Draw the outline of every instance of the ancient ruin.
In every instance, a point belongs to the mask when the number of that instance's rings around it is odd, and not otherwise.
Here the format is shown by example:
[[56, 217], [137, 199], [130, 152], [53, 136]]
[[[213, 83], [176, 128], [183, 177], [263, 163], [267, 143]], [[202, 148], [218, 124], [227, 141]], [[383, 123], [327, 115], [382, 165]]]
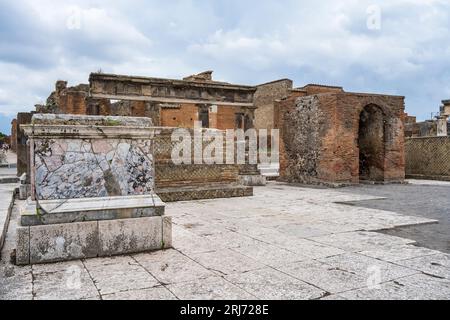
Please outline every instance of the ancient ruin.
[[404, 109], [404, 97], [372, 94], [353, 93], [345, 92], [343, 88], [315, 85], [308, 85], [302, 88], [293, 89], [291, 95], [276, 104], [275, 126], [280, 129], [281, 142], [280, 159], [280, 173], [281, 179], [292, 182], [333, 184], [358, 183], [362, 181], [389, 182], [403, 181], [405, 164], [404, 155], [404, 131], [403, 127]]
[[417, 122], [416, 117], [412, 116], [406, 115], [405, 120], [405, 137], [431, 137], [436, 136], [443, 137], [450, 136], [450, 100], [443, 100], [441, 105], [440, 110], [435, 116], [428, 120]]
[[[291, 80], [283, 79], [256, 86], [246, 86], [214, 81], [211, 70], [179, 80], [92, 73], [89, 78], [89, 85], [68, 86], [66, 81], [58, 81], [46, 104], [37, 106], [37, 111], [46, 113], [151, 117], [155, 125], [167, 128], [155, 142], [156, 158], [156, 187], [167, 201], [249, 195], [252, 190], [244, 186], [265, 185], [265, 179], [260, 173], [256, 165], [215, 165], [207, 167], [194, 166], [190, 167], [170, 166], [167, 156], [171, 149], [169, 138], [172, 128], [179, 127], [193, 129], [196, 122], [200, 123], [204, 130], [249, 129], [280, 129], [281, 144], [280, 157], [280, 175], [282, 180], [310, 183], [357, 183], [363, 181], [391, 182], [404, 180], [404, 97], [396, 96], [345, 92], [342, 87], [315, 85], [294, 88]], [[25, 171], [24, 141], [17, 132], [18, 164], [19, 175]], [[31, 115], [24, 114], [19, 117], [17, 124], [29, 123]], [[180, 195], [171, 197], [168, 192]]]

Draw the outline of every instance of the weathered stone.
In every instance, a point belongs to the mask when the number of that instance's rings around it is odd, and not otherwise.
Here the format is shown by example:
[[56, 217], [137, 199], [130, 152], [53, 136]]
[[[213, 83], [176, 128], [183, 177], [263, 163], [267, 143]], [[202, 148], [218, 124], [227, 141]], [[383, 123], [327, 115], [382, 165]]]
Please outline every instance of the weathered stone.
[[[168, 244], [163, 243], [163, 224], [164, 204], [154, 192], [155, 188], [154, 176], [153, 147], [152, 140], [156, 131], [149, 118], [137, 118], [38, 114], [33, 117], [31, 125], [22, 126], [31, 141], [30, 152], [32, 194], [21, 213], [20, 222], [22, 226], [29, 226], [30, 263], [50, 262], [162, 249], [171, 246], [170, 218], [165, 221], [165, 240]], [[25, 245], [18, 243], [20, 250], [24, 250]]]
[[91, 198], [66, 199], [54, 200], [43, 200], [38, 202], [41, 209], [38, 215], [36, 207], [37, 203], [29, 200], [27, 204], [21, 211], [20, 221], [22, 226], [27, 226], [47, 224], [55, 224], [90, 221], [138, 218], [164, 215], [164, 208], [165, 204], [155, 195], [139, 195], [135, 196], [125, 196], [113, 197]]
[[165, 216], [163, 217], [162, 218], [162, 248], [165, 249], [172, 248], [172, 218], [170, 217]]
[[16, 230], [16, 264], [21, 265], [25, 265], [30, 263], [30, 228], [28, 227], [17, 227]]
[[30, 266], [23, 267], [11, 266], [4, 267], [0, 263], [0, 300], [32, 300], [33, 296], [32, 281], [32, 274]]
[[165, 250], [163, 251], [159, 251], [149, 254], [144, 254], [134, 255], [135, 259], [163, 284], [181, 283], [210, 277], [216, 274], [188, 257], [175, 250]]
[[447, 280], [437, 278], [421, 274], [416, 274], [411, 276], [405, 277], [394, 281], [381, 284], [379, 288], [362, 288], [345, 292], [338, 294], [343, 298], [351, 300], [447, 300], [450, 293], [450, 282]]
[[[372, 277], [378, 284], [419, 273], [415, 270], [403, 267], [390, 263], [358, 254], [352, 253], [345, 253], [345, 254], [319, 259], [322, 262], [326, 263], [326, 264], [339, 269], [354, 273], [367, 278]], [[373, 278], [377, 276], [378, 279]]]
[[65, 269], [51, 272], [33, 272], [34, 279], [33, 284], [35, 296], [35, 300], [76, 300], [94, 298], [100, 296], [93, 281], [81, 262], [75, 261], [67, 264]]
[[367, 250], [383, 248], [389, 249], [392, 246], [400, 246], [416, 242], [415, 241], [398, 237], [379, 234], [371, 232], [350, 232], [348, 233], [344, 233], [310, 238], [313, 240], [320, 243], [330, 245], [344, 250], [357, 252]]
[[325, 291], [299, 280], [270, 268], [252, 271], [241, 274], [225, 276], [226, 279], [247, 292], [255, 296], [259, 299], [266, 300], [297, 300], [316, 299], [322, 297], [325, 293]]
[[216, 272], [220, 275], [224, 275], [238, 273], [259, 269], [265, 266], [253, 259], [247, 257], [239, 253], [233, 251], [228, 249], [211, 252], [196, 254], [192, 255], [192, 258], [199, 263], [207, 268]]
[[40, 114], [38, 113], [33, 115], [33, 123], [36, 125], [82, 125], [105, 126], [120, 126], [143, 127], [151, 127], [153, 124], [151, 119], [146, 117], [136, 117], [110, 116], [106, 116], [76, 115], [68, 113], [69, 114]]
[[120, 256], [120, 257], [86, 260], [85, 265], [101, 295], [111, 294], [125, 291], [151, 288], [159, 285], [159, 282], [142, 267], [131, 258], [127, 256]]
[[[405, 216], [394, 212], [333, 204], [332, 201], [347, 201], [378, 198], [366, 195], [362, 196], [354, 192], [384, 191], [393, 189], [378, 186], [350, 188], [345, 192], [327, 189], [307, 188], [271, 182], [264, 188], [257, 188], [255, 197], [239, 199], [220, 199], [170, 203], [167, 210], [173, 214], [173, 242], [177, 250], [166, 250], [109, 258], [97, 258], [67, 262], [19, 267], [9, 264], [9, 253], [13, 247], [10, 242], [15, 242], [15, 223], [9, 225], [6, 243], [2, 253], [0, 267], [5, 266], [4, 272], [0, 274], [0, 299], [32, 299], [33, 278], [31, 270], [38, 280], [37, 298], [60, 298], [98, 299], [100, 295], [95, 293], [90, 285], [81, 287], [80, 292], [71, 293], [64, 279], [69, 279], [66, 273], [72, 265], [85, 268], [92, 276], [99, 289], [109, 293], [101, 297], [105, 299], [118, 295], [117, 299], [124, 298], [157, 297], [160, 292], [165, 299], [165, 290], [156, 292], [157, 288], [167, 288], [179, 298], [243, 298], [248, 299], [267, 298], [321, 298], [322, 292], [335, 291], [340, 293], [323, 296], [323, 300], [346, 299], [442, 299], [448, 296], [449, 280], [445, 278], [449, 263], [447, 255], [439, 254], [427, 255], [391, 263], [351, 252], [365, 249], [387, 251], [392, 247], [401, 247], [410, 240], [374, 232], [350, 232], [308, 239], [284, 235], [275, 225], [262, 227], [239, 216], [239, 212], [245, 217], [260, 217], [270, 215], [269, 219], [291, 221], [297, 225], [306, 221], [335, 222], [345, 218], [349, 225], [367, 223], [379, 217], [383, 220], [402, 223]], [[237, 247], [231, 240], [234, 234], [245, 244], [240, 236], [251, 238], [263, 235], [261, 246], [253, 245]], [[290, 257], [285, 251], [308, 256], [308, 260], [290, 263]], [[379, 288], [368, 289], [368, 285], [377, 285], [375, 279], [394, 280], [380, 284]], [[262, 261], [260, 268], [250, 268], [248, 259], [257, 262]], [[235, 247], [230, 250], [224, 250], [220, 240]], [[397, 185], [406, 192], [410, 192], [411, 186]], [[377, 266], [381, 272], [378, 278], [376, 269], [366, 270], [371, 266]], [[438, 186], [443, 195], [449, 186]], [[12, 211], [13, 220], [17, 218], [18, 209]], [[216, 256], [202, 254], [211, 251], [217, 252]], [[241, 255], [230, 253], [243, 248]], [[230, 270], [230, 275], [223, 275], [224, 269]], [[155, 287], [136, 289], [155, 284]], [[208, 280], [212, 277], [225, 281]], [[209, 241], [211, 236], [219, 241]], [[285, 249], [276, 253], [278, 247]], [[152, 275], [157, 279], [151, 282]], [[312, 290], [308, 285], [318, 288]], [[269, 263], [274, 267], [268, 268]]]
[[127, 253], [135, 253], [145, 251], [163, 249], [162, 217], [150, 217], [130, 219], [112, 220], [98, 221], [99, 245], [99, 256], [108, 256]]
[[367, 282], [365, 277], [321, 263], [317, 261], [309, 261], [305, 262], [299, 262], [290, 264], [279, 268], [279, 270], [290, 275], [295, 278], [316, 286], [329, 293], [338, 293], [353, 289], [365, 287]]
[[282, 180], [305, 183], [321, 183], [334, 184], [357, 183], [361, 180], [382, 181], [404, 181], [405, 174], [403, 116], [404, 118], [404, 97], [394, 96], [348, 93], [339, 88], [312, 85], [302, 88], [304, 92], [292, 92], [291, 96], [277, 104], [275, 126], [280, 129], [280, 176]]
[[429, 249], [415, 246], [411, 245], [398, 245], [385, 248], [381, 248], [370, 250], [361, 251], [360, 254], [372, 257], [378, 259], [390, 262], [394, 262], [418, 257], [433, 255], [441, 253], [438, 251]]
[[106, 295], [102, 295], [102, 300], [142, 300], [146, 301], [153, 300], [176, 300], [177, 298], [167, 289], [163, 287], [155, 287], [155, 288], [132, 290], [124, 291]]
[[239, 176], [240, 182], [241, 184], [247, 186], [265, 186], [267, 182], [266, 181], [266, 177], [262, 175], [241, 175]]
[[97, 222], [83, 222], [79, 223], [63, 224], [55, 225], [37, 226], [29, 227], [30, 233], [30, 264], [53, 262], [64, 260], [70, 260], [84, 258], [96, 257], [98, 252], [98, 239]]
[[420, 271], [424, 273], [438, 277], [442, 277], [450, 280], [450, 255], [446, 254], [437, 254], [435, 255], [423, 256], [406, 260], [397, 261], [396, 264], [397, 264], [416, 270]]
[[201, 279], [184, 283], [172, 284], [167, 287], [180, 299], [185, 300], [254, 300], [256, 297], [220, 277], [210, 277], [205, 279]]

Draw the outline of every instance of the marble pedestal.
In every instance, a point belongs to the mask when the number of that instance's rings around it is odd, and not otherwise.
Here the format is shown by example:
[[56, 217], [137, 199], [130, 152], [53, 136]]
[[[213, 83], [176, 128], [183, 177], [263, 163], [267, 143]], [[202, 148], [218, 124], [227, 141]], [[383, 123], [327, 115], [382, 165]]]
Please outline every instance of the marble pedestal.
[[49, 115], [35, 114], [30, 125], [21, 126], [30, 140], [31, 196], [20, 210], [20, 219], [17, 233], [16, 264], [32, 264], [133, 253], [145, 251], [163, 249], [171, 247], [171, 218], [164, 215], [164, 204], [155, 192], [154, 176], [153, 143], [154, 136], [158, 133], [148, 118], [82, 116], [68, 115]]

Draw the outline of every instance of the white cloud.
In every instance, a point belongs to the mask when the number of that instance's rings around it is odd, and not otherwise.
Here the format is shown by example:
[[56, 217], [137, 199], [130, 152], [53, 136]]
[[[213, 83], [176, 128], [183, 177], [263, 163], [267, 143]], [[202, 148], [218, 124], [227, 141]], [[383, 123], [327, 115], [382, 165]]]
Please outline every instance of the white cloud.
[[[199, 71], [214, 69], [216, 78], [230, 82], [254, 84], [283, 77], [291, 77], [299, 86], [309, 81], [343, 85], [349, 90], [384, 92], [407, 95], [407, 110], [423, 119], [432, 111], [437, 111], [439, 100], [450, 97], [450, 62], [448, 58], [450, 51], [450, 2], [443, 0], [394, 0], [300, 1], [296, 0], [276, 1], [236, 0], [208, 1], [176, 0], [171, 2], [155, 0], [137, 0], [132, 3], [122, 1], [90, 0], [59, 2], [49, 0], [16, 2], [4, 0], [0, 4], [0, 113], [7, 114], [32, 109], [34, 104], [44, 101], [58, 79], [68, 80], [71, 85], [87, 81], [89, 73], [101, 69], [106, 72], [178, 78]], [[380, 30], [368, 30], [366, 26], [367, 8], [374, 3], [379, 4], [382, 19]]]

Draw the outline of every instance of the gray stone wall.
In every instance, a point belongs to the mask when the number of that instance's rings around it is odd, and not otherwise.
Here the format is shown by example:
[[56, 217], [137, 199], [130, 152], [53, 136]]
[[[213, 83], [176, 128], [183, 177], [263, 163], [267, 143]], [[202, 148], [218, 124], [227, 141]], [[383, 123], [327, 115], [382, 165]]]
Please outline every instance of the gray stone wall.
[[254, 96], [254, 103], [257, 108], [255, 111], [255, 129], [267, 129], [269, 130], [274, 128], [274, 104], [277, 99], [281, 99], [288, 96], [293, 86], [293, 82], [287, 78], [282, 80], [276, 81], [261, 85], [258, 86]]
[[284, 115], [283, 136], [284, 134], [285, 152], [289, 155], [286, 176], [289, 181], [301, 182], [308, 183], [317, 178], [318, 174], [317, 169], [320, 156], [321, 137], [319, 135], [320, 121], [321, 113], [319, 100], [315, 95], [297, 99], [295, 108]]

